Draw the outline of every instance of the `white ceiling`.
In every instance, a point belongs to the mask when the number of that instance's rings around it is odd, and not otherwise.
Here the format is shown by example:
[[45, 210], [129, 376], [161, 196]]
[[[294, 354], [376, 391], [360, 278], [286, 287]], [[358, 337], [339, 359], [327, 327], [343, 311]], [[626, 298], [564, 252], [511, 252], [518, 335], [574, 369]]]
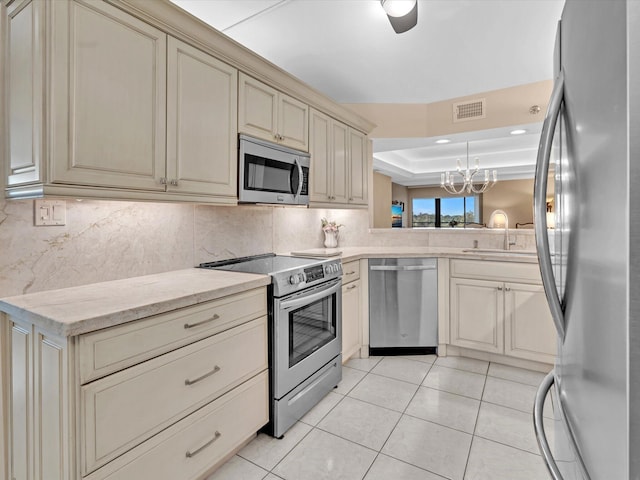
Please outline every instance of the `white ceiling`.
[[[394, 32], [378, 0], [171, 0], [176, 4], [340, 103], [429, 103], [548, 79], [552, 78], [552, 54], [556, 28], [565, 0], [418, 0], [418, 25], [402, 35]], [[485, 141], [478, 149], [493, 149], [487, 138], [500, 138], [495, 145], [496, 156], [481, 157], [481, 167], [499, 168], [499, 178], [518, 177], [507, 169], [523, 171], [523, 150], [528, 149], [529, 177], [535, 160], [534, 148], [522, 147], [533, 143], [533, 135], [510, 137], [503, 128], [481, 134], [450, 136], [452, 144], [427, 148], [412, 148], [412, 144], [433, 145], [434, 139], [413, 139], [395, 140], [393, 152], [389, 152], [389, 139], [374, 139], [374, 167], [392, 176], [397, 183], [416, 184], [433, 183], [436, 171], [455, 168], [450, 159], [454, 147], [465, 149], [464, 142], [470, 141], [471, 157], [481, 136]], [[509, 155], [497, 153], [507, 151], [521, 151], [520, 159], [508, 160]]]

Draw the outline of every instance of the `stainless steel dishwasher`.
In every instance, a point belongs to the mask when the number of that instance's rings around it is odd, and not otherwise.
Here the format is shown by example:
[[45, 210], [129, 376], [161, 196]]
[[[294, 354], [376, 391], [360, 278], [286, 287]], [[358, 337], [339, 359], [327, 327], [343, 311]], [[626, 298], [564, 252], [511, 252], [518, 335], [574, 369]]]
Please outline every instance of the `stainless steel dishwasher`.
[[426, 354], [436, 353], [438, 341], [437, 300], [437, 258], [388, 258], [388, 259], [369, 259], [369, 305], [370, 327], [370, 355]]

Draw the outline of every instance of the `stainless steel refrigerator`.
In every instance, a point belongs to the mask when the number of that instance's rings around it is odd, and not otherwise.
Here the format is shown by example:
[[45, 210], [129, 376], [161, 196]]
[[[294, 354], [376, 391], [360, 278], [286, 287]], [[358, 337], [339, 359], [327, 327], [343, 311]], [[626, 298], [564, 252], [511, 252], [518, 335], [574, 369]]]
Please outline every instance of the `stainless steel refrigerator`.
[[[554, 370], [545, 380], [538, 391], [534, 420], [542, 454], [553, 479], [640, 480], [640, 0], [567, 0], [559, 23], [555, 56], [557, 75], [541, 138], [536, 175], [534, 201], [538, 255], [546, 293], [558, 332], [558, 356]], [[541, 417], [542, 400], [548, 388], [554, 396], [555, 436], [553, 448], [548, 447]], [[551, 203], [555, 217], [553, 229], [547, 229], [546, 204]]]

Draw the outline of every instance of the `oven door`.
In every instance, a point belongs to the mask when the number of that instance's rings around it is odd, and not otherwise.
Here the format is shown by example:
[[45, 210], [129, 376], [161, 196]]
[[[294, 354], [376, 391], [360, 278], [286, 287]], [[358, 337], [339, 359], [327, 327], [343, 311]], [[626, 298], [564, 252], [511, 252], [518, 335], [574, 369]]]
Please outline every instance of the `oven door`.
[[281, 398], [341, 353], [342, 318], [341, 279], [337, 279], [281, 298], [274, 298], [273, 358], [274, 398]]

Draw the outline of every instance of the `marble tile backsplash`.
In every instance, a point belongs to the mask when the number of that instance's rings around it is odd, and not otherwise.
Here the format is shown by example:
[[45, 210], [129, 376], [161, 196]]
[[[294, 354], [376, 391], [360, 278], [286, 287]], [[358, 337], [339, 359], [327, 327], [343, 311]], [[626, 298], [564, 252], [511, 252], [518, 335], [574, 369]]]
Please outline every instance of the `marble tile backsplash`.
[[135, 202], [83, 201], [67, 201], [67, 222], [65, 226], [33, 227], [34, 208], [32, 200], [10, 201], [0, 200], [0, 297], [161, 272], [189, 267], [194, 264], [194, 215], [192, 206], [180, 204], [158, 204]]
[[[369, 229], [368, 210], [327, 209], [311, 209], [244, 205], [236, 207], [182, 204], [88, 200], [80, 201], [67, 200], [67, 224], [63, 226], [33, 227], [34, 200], [0, 200], [0, 297], [79, 285], [193, 267], [202, 262], [270, 252], [286, 253], [296, 250], [323, 247], [324, 236], [321, 229], [321, 218], [327, 218], [343, 225], [340, 229], [339, 246], [441, 246], [471, 248], [476, 238], [480, 248], [501, 248], [503, 239], [503, 231], [447, 231], [396, 229]], [[534, 249], [534, 239], [532, 232], [514, 234], [519, 249]]]

